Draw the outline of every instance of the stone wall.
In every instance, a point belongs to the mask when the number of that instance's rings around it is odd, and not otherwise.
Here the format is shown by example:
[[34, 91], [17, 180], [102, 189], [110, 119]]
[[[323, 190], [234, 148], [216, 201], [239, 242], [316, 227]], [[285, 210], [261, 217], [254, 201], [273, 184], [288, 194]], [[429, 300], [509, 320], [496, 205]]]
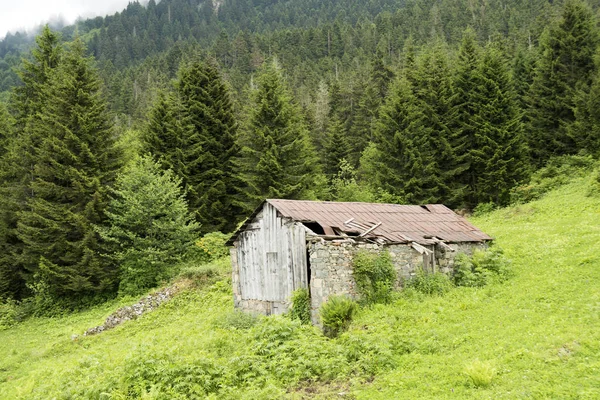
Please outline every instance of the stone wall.
[[[326, 241], [322, 239], [314, 239], [308, 243], [309, 253], [309, 262], [311, 273], [310, 286], [312, 317], [314, 323], [318, 323], [318, 312], [321, 305], [332, 295], [347, 295], [353, 298], [358, 298], [358, 293], [352, 273], [352, 260], [355, 253], [362, 250], [374, 253], [378, 253], [385, 250], [389, 252], [398, 276], [395, 287], [400, 290], [405, 281], [412, 278], [423, 265], [423, 256], [408, 244], [400, 244], [382, 245], [366, 242], [358, 242], [351, 239]], [[448, 245], [456, 251], [451, 251], [440, 246], [424, 246], [435, 252], [435, 271], [450, 273], [453, 269], [454, 257], [460, 252], [471, 254], [475, 248], [482, 248], [486, 245], [479, 243], [463, 243]]]
[[[385, 250], [389, 252], [397, 272], [396, 288], [400, 290], [405, 281], [412, 278], [423, 264], [423, 256], [409, 245], [401, 244], [381, 245], [364, 241], [357, 241], [353, 239], [339, 240], [325, 240], [321, 238], [316, 238], [308, 241], [310, 273], [310, 287], [312, 318], [314, 323], [319, 323], [318, 312], [321, 305], [332, 295], [346, 294], [354, 298], [358, 297], [356, 286], [352, 273], [352, 260], [357, 251], [362, 250], [377, 253]], [[288, 309], [290, 302], [276, 302], [246, 299], [242, 299], [239, 269], [237, 254], [234, 246], [231, 251], [234, 304], [237, 309], [269, 315], [285, 313]], [[448, 274], [453, 270], [454, 258], [460, 252], [471, 254], [475, 248], [485, 248], [486, 244], [480, 243], [448, 244], [455, 251], [451, 251], [440, 246], [425, 246], [430, 250], [434, 251], [435, 263], [434, 270]]]

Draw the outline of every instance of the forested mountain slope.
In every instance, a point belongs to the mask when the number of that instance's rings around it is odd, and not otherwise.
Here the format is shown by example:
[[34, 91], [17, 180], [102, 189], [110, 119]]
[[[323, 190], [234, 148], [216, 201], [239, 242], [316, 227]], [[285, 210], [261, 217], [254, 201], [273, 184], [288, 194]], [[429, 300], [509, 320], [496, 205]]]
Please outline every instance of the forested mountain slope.
[[600, 231], [597, 224], [600, 205], [598, 176], [587, 174], [533, 202], [506, 208], [472, 219], [473, 223], [493, 236], [511, 260], [512, 279], [478, 288], [457, 287], [442, 295], [428, 296], [414, 291], [400, 296], [390, 304], [363, 308], [347, 332], [336, 339], [326, 339], [317, 328], [280, 317], [257, 319], [234, 314], [227, 260], [186, 272], [185, 278], [199, 279], [200, 288], [193, 286], [152, 313], [93, 337], [80, 336], [85, 330], [101, 323], [114, 309], [135, 299], [127, 298], [88, 311], [57, 318], [33, 318], [0, 333], [0, 397], [13, 399], [80, 398], [131, 398], [182, 399], [196, 396], [223, 399], [337, 398], [364, 399], [415, 398], [485, 399], [490, 398], [571, 398], [594, 399], [600, 395], [597, 371], [599, 360]]

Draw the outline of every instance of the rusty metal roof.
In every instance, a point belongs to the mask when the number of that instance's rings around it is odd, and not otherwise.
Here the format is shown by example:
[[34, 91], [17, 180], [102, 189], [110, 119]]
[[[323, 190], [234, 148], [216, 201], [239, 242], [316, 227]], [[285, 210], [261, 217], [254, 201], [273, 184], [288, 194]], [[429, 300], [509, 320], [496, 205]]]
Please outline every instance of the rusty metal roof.
[[[442, 204], [416, 205], [405, 205], [351, 202], [335, 202], [315, 201], [268, 199], [261, 205], [249, 219], [249, 223], [267, 203], [275, 207], [282, 217], [305, 223], [313, 222], [319, 224], [327, 235], [340, 235], [349, 233], [360, 234], [366, 231], [360, 231], [357, 226], [369, 227], [373, 228], [364, 237], [369, 238], [379, 238], [389, 242], [403, 243], [414, 242], [421, 244], [434, 244], [438, 239], [447, 242], [481, 242], [493, 239], [478, 229], [465, 219]], [[231, 237], [230, 244], [234, 241], [239, 233], [245, 229], [246, 223]]]

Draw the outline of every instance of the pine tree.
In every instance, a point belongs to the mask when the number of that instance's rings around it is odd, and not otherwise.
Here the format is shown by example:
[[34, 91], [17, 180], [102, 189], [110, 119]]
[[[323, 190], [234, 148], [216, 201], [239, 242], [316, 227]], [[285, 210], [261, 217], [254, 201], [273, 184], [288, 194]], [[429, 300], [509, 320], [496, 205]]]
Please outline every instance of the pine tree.
[[5, 137], [5, 153], [0, 159], [0, 216], [3, 233], [0, 244], [0, 269], [4, 275], [4, 293], [0, 292], [0, 296], [20, 298], [26, 294], [25, 276], [26, 272], [22, 259], [23, 244], [17, 234], [17, 215], [26, 208], [26, 204], [31, 195], [29, 185], [32, 179], [33, 169], [37, 159], [36, 149], [45, 133], [37, 132], [25, 128], [39, 120], [39, 110], [46, 105], [46, 92], [52, 72], [58, 67], [62, 50], [58, 36], [46, 26], [36, 39], [36, 45], [31, 52], [31, 58], [25, 59], [18, 74], [23, 84], [15, 88], [11, 97], [10, 106], [15, 116], [14, 130], [11, 137]]
[[328, 179], [338, 175], [343, 161], [348, 159], [350, 152], [350, 147], [347, 140], [347, 136], [342, 122], [337, 117], [333, 117], [329, 122], [326, 134], [326, 138], [324, 146], [324, 171]]
[[455, 195], [451, 189], [451, 183], [455, 181], [458, 172], [456, 159], [452, 145], [453, 126], [456, 121], [456, 109], [454, 105], [454, 91], [447, 53], [442, 44], [436, 43], [419, 57], [414, 77], [414, 92], [423, 114], [422, 124], [428, 128], [428, 136], [421, 138], [424, 148], [422, 156], [430, 167], [429, 171], [437, 185], [436, 196], [431, 196], [431, 199], [452, 206], [456, 205], [454, 199]]
[[24, 59], [22, 68], [18, 73], [23, 85], [15, 88], [14, 91], [11, 105], [14, 110], [17, 128], [20, 132], [24, 128], [27, 121], [30, 118], [41, 108], [44, 88], [48, 83], [50, 72], [58, 66], [60, 60], [62, 48], [59, 44], [59, 37], [57, 33], [51, 31], [47, 24], [37, 38], [36, 36], [36, 45], [31, 52], [31, 59]]
[[36, 162], [33, 169], [33, 178], [28, 188], [34, 195], [28, 199], [26, 208], [18, 214], [18, 237], [24, 243], [23, 260], [25, 267], [30, 274], [28, 280], [46, 296], [54, 300], [63, 299], [74, 300], [111, 289], [115, 282], [115, 271], [100, 257], [101, 243], [92, 225], [103, 223], [105, 219], [104, 210], [108, 201], [107, 190], [114, 180], [119, 166], [120, 157], [114, 144], [115, 138], [101, 93], [99, 80], [89, 58], [85, 58], [85, 46], [77, 39], [63, 57], [45, 92], [45, 105], [39, 112], [39, 118], [28, 126], [32, 133], [43, 138], [36, 147]]
[[351, 130], [349, 135], [351, 146], [350, 160], [353, 165], [357, 165], [361, 155], [369, 142], [373, 140], [373, 135], [374, 125], [378, 115], [378, 111], [387, 94], [388, 87], [394, 76], [393, 72], [383, 63], [383, 56], [379, 51], [372, 61], [370, 75], [358, 104], [358, 106]]
[[181, 103], [190, 118], [192, 133], [184, 142], [184, 160], [187, 170], [187, 175], [183, 177], [186, 187], [190, 210], [195, 213], [204, 233], [215, 231], [229, 232], [234, 230], [244, 211], [242, 211], [239, 175], [235, 161], [239, 156], [240, 150], [237, 143], [238, 128], [229, 91], [216, 67], [209, 64], [194, 62], [181, 69], [177, 89]]
[[525, 149], [523, 138], [523, 127], [520, 110], [516, 101], [508, 68], [500, 51], [492, 45], [488, 45], [475, 73], [473, 100], [474, 105], [471, 125], [474, 134], [472, 145], [469, 152], [470, 169], [473, 179], [470, 183], [470, 193], [468, 206], [473, 207], [478, 203], [492, 202], [498, 205], [507, 205], [510, 199], [509, 192], [525, 175], [526, 168]]
[[168, 94], [160, 92], [155, 103], [148, 116], [148, 123], [142, 135], [142, 149], [143, 153], [151, 153], [165, 170], [170, 169], [174, 171], [179, 177], [186, 177], [189, 175], [184, 157], [184, 151], [187, 139], [193, 134], [193, 127], [190, 120], [189, 114], [185, 111], [177, 97], [173, 94]]
[[361, 160], [361, 163], [372, 163], [373, 181], [374, 189], [381, 189], [410, 203], [418, 204], [439, 202], [440, 196], [440, 189], [439, 174], [435, 160], [431, 155], [432, 151], [429, 140], [432, 128], [425, 125], [426, 118], [409, 82], [405, 77], [401, 77], [393, 84], [386, 102], [382, 107], [375, 131], [376, 151], [373, 155], [374, 160]]
[[[14, 122], [11, 115], [8, 112], [4, 104], [0, 103], [0, 171], [6, 171], [9, 166], [6, 156], [10, 146], [14, 141], [13, 131], [14, 127]], [[4, 260], [4, 262], [0, 261], [0, 299], [15, 297], [19, 289], [19, 278], [17, 272], [11, 264]], [[0, 208], [0, 252], [6, 256], [11, 252], [9, 240], [10, 236], [10, 228], [8, 224], [11, 219], [10, 213], [11, 209]], [[0, 172], [0, 187], [4, 187], [6, 178], [2, 172]]]
[[451, 137], [451, 145], [454, 151], [457, 168], [457, 176], [453, 186], [453, 195], [456, 205], [467, 206], [477, 177], [477, 172], [472, 168], [471, 151], [473, 147], [475, 138], [475, 130], [472, 119], [477, 107], [475, 93], [477, 83], [476, 72], [479, 62], [479, 54], [480, 50], [475, 40], [475, 32], [468, 28], [464, 33], [458, 56], [456, 71], [454, 79], [454, 86], [455, 90], [454, 105], [456, 109], [456, 119], [454, 125], [454, 131]]
[[248, 187], [247, 192], [252, 207], [265, 198], [278, 198], [297, 199], [306, 197], [313, 188], [315, 180], [315, 175], [318, 171], [314, 150], [309, 141], [307, 129], [302, 119], [301, 111], [294, 101], [284, 80], [281, 69], [275, 61], [267, 62], [257, 80], [258, 87], [253, 94], [253, 100], [248, 113], [249, 122], [244, 139], [243, 157], [241, 163]]
[[551, 156], [573, 153], [578, 150], [574, 141], [568, 134], [568, 126], [575, 120], [574, 111], [574, 99], [577, 90], [581, 90], [590, 84], [595, 70], [593, 57], [598, 41], [594, 17], [588, 6], [580, 0], [566, 0], [560, 21], [551, 25], [545, 32], [540, 41], [540, 56], [536, 66], [535, 75], [528, 98], [529, 106], [529, 119], [531, 133], [528, 138], [534, 164], [541, 165]]
[[576, 120], [569, 128], [568, 134], [575, 143], [577, 148], [596, 157], [600, 156], [600, 72], [596, 72], [595, 78], [591, 86], [586, 90], [581, 90], [577, 95], [575, 99], [576, 106], [575, 111]]
[[174, 272], [176, 265], [189, 255], [199, 227], [188, 212], [187, 203], [180, 187], [181, 179], [176, 177], [171, 170], [163, 171], [160, 165], [148, 157], [141, 157], [130, 164], [118, 177], [112, 199], [106, 212], [108, 218], [106, 226], [96, 227], [100, 234], [109, 246], [111, 256], [119, 267], [119, 280], [120, 292], [127, 294], [135, 294], [142, 290], [156, 286], [162, 280], [168, 278]]

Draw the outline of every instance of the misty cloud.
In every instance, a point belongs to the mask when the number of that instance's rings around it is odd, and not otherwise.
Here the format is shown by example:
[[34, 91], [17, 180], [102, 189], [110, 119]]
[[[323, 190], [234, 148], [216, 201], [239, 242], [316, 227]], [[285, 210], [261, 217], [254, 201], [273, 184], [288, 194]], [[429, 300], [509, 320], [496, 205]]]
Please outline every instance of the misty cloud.
[[55, 0], [51, 1], [43, 0], [0, 0], [0, 38], [3, 38], [7, 32], [11, 32], [22, 31], [34, 28], [51, 20], [72, 23], [79, 17], [87, 17], [108, 15], [125, 8], [131, 0]]

